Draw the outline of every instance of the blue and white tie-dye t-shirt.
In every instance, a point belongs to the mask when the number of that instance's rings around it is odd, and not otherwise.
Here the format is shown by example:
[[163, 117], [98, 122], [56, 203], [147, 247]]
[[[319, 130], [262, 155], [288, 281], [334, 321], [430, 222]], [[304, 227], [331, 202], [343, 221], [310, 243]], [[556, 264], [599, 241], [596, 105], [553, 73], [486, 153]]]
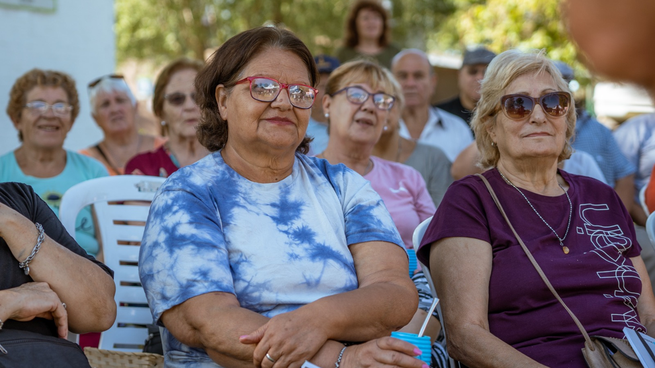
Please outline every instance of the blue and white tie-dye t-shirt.
[[[142, 243], [139, 264], [140, 275], [154, 319], [158, 322], [163, 312], [193, 297], [210, 292], [234, 293], [242, 307], [270, 317], [292, 310], [323, 297], [356, 289], [358, 282], [349, 245], [371, 241], [386, 241], [404, 247], [393, 222], [381, 199], [366, 180], [343, 165], [332, 166], [325, 160], [297, 154], [292, 174], [278, 183], [256, 183], [244, 178], [225, 163], [219, 150], [192, 165], [178, 170], [162, 185], [152, 204]], [[203, 350], [186, 347], [165, 330], [163, 341], [169, 365], [172, 351], [186, 355], [185, 364], [211, 362]]]

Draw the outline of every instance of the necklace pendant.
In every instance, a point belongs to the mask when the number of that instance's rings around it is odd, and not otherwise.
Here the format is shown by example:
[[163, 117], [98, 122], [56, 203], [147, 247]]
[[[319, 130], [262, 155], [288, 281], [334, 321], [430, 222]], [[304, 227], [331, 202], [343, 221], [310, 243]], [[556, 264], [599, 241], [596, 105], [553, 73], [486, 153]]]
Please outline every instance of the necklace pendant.
[[562, 251], [563, 249], [564, 254], [569, 254], [570, 251], [568, 247], [566, 246], [562, 246]]

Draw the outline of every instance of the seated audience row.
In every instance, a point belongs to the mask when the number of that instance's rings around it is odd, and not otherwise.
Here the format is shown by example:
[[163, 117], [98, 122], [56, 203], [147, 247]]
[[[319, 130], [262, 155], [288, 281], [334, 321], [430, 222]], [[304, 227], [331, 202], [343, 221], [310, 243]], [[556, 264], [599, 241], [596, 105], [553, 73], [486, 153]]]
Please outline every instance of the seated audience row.
[[[80, 108], [73, 80], [64, 73], [34, 69], [20, 78], [13, 87], [7, 111], [19, 132], [22, 147], [1, 157], [0, 181], [18, 180], [32, 185], [0, 183], [0, 248], [17, 267], [7, 287], [0, 288], [0, 299], [22, 296], [0, 304], [0, 327], [63, 337], [68, 328], [79, 333], [107, 329], [116, 315], [110, 271], [87, 253], [98, 254], [90, 212], [79, 214], [80, 249], [36, 192], [55, 210], [67, 185], [109, 174], [142, 174], [170, 177], [153, 201], [141, 249], [139, 272], [155, 321], [162, 327], [167, 366], [182, 367], [190, 363], [229, 367], [252, 363], [262, 367], [297, 365], [308, 359], [321, 366], [348, 367], [391, 364], [402, 367], [426, 367], [413, 344], [388, 337], [393, 330], [416, 332], [424, 318], [432, 320], [427, 335], [443, 338], [437, 314], [426, 316], [432, 297], [416, 294], [428, 287], [423, 269], [416, 272], [412, 284], [407, 271], [407, 250], [413, 250], [411, 236], [416, 226], [436, 211], [417, 256], [430, 267], [442, 300], [450, 355], [468, 365], [585, 366], [583, 334], [551, 293], [518, 243], [525, 238], [527, 247], [589, 334], [623, 338], [622, 327], [655, 332], [655, 300], [628, 210], [617, 192], [593, 179], [568, 173], [557, 166], [572, 155], [570, 142], [576, 123], [575, 103], [560, 70], [541, 53], [504, 52], [491, 61], [471, 123], [485, 173], [457, 181], [443, 194], [452, 178], [441, 171], [432, 194], [421, 173], [403, 164], [424, 147], [418, 140], [431, 141], [439, 129], [450, 129], [444, 112], [426, 105], [434, 85], [427, 55], [417, 50], [404, 50], [391, 61], [400, 86], [391, 73], [370, 60], [350, 61], [335, 69], [327, 81], [322, 101], [316, 101], [317, 69], [308, 48], [292, 32], [263, 26], [232, 37], [212, 56], [207, 66], [188, 60], [176, 60], [162, 71], [155, 86], [154, 109], [168, 136], [167, 142], [138, 134], [134, 126], [135, 100], [121, 76], [104, 76], [88, 85], [94, 114], [106, 137], [86, 152], [103, 163], [63, 149], [63, 142]], [[319, 157], [306, 156], [310, 139], [305, 136], [313, 104], [320, 102], [329, 128], [329, 142]], [[464, 141], [442, 141], [429, 154], [456, 157]], [[432, 366], [446, 366], [447, 355], [441, 344], [434, 341]], [[91, 275], [71, 288], [72, 271]], [[601, 273], [609, 267], [617, 268], [608, 279]], [[521, 225], [514, 234], [511, 223]]]

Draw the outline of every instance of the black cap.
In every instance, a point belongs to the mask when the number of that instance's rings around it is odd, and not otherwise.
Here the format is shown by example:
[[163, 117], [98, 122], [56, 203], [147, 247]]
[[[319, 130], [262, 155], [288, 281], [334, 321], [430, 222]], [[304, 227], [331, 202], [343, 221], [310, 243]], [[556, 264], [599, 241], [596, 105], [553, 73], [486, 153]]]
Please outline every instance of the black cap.
[[341, 65], [337, 58], [324, 54], [320, 54], [314, 57], [314, 59], [319, 73], [325, 73], [329, 74]]
[[471, 50], [466, 50], [463, 60], [462, 65], [488, 64], [492, 61], [496, 54], [489, 50], [483, 47], [479, 47]]

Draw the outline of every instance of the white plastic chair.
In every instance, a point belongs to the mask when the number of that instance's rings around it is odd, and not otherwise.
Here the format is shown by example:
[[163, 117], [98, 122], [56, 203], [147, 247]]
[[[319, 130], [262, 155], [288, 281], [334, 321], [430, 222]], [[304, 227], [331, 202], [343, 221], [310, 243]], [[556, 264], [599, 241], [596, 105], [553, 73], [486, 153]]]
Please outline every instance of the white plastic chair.
[[650, 241], [655, 247], [655, 212], [649, 215], [645, 226]]
[[62, 198], [59, 212], [61, 221], [69, 233], [75, 238], [75, 221], [80, 210], [92, 204], [99, 232], [96, 236], [102, 245], [102, 250], [105, 264], [114, 271], [114, 280], [116, 288], [117, 318], [111, 328], [101, 334], [99, 348], [129, 352], [141, 352], [148, 333], [146, 325], [152, 323], [152, 318], [138, 274], [138, 265], [139, 249], [150, 204], [157, 190], [165, 179], [160, 177], [126, 175], [105, 177], [85, 181], [70, 188]]
[[648, 183], [647, 183], [640, 189], [639, 194], [639, 201], [641, 206], [643, 210], [646, 215], [650, 215], [650, 212], [646, 203], [645, 194]]
[[[419, 247], [427, 229], [433, 217], [429, 217], [418, 225], [413, 234], [412, 240], [414, 249], [418, 250]], [[429, 270], [422, 262], [418, 261], [422, 269], [430, 287], [433, 298], [438, 298], [436, 289]], [[443, 314], [441, 308], [441, 304], [437, 304], [437, 311], [439, 315], [439, 321], [444, 334], [444, 338], [446, 338], [446, 332], [445, 325], [443, 319]], [[449, 364], [451, 368], [459, 368], [459, 363], [449, 357]]]

